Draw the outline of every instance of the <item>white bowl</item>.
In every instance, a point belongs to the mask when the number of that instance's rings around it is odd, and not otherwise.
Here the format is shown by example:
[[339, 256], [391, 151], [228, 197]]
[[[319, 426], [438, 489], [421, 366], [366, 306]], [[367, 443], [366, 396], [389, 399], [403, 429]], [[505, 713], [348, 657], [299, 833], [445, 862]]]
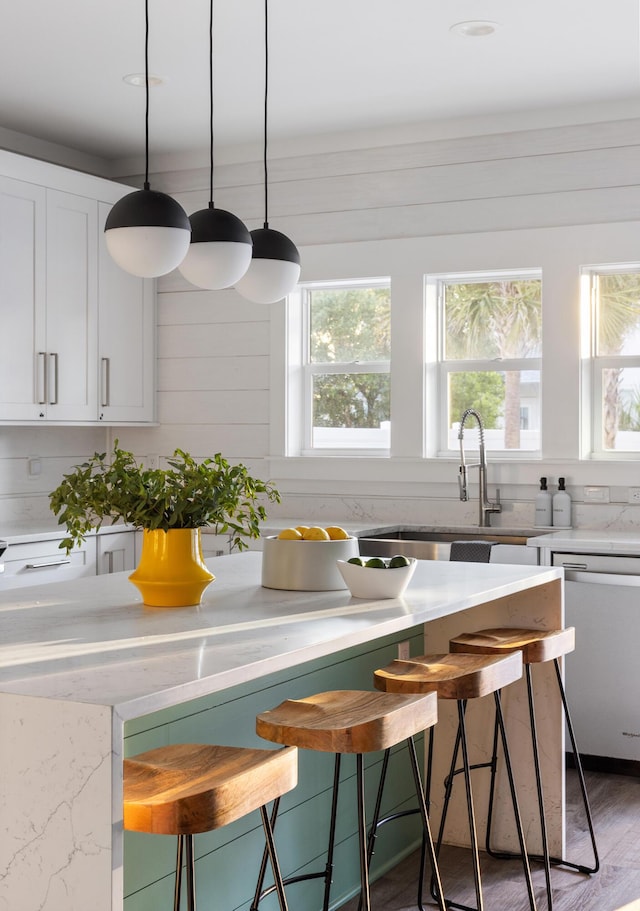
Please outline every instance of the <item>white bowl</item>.
[[398, 598], [404, 593], [415, 570], [417, 563], [416, 558], [409, 558], [409, 566], [390, 568], [378, 568], [361, 566], [341, 560], [337, 560], [337, 566], [353, 597], [375, 599], [383, 599]]
[[318, 541], [288, 540], [270, 536], [263, 538], [262, 579], [262, 587], [285, 590], [318, 591], [343, 590], [348, 587], [338, 570], [336, 563], [337, 559], [346, 560], [359, 554], [358, 538], [352, 537], [340, 540]]

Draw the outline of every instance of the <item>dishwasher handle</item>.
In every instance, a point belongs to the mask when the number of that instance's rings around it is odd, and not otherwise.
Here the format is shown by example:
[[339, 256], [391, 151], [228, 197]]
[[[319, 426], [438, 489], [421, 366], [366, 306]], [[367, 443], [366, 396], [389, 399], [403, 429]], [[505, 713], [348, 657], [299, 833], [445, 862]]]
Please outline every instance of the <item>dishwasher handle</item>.
[[614, 585], [628, 587], [640, 587], [640, 575], [632, 575], [598, 572], [590, 572], [569, 568], [570, 565], [564, 563], [565, 573], [565, 581], [570, 582], [577, 582], [589, 584]]

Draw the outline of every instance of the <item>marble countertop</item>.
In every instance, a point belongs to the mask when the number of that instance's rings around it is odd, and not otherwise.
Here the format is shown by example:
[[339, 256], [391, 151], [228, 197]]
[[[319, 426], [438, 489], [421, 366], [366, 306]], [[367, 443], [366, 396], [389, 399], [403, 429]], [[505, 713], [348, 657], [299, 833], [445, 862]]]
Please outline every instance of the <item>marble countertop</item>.
[[[335, 525], [341, 526], [352, 535], [360, 537], [371, 535], [390, 534], [400, 531], [410, 531], [420, 533], [436, 532], [465, 534], [476, 533], [480, 536], [484, 533], [509, 536], [514, 535], [527, 537], [540, 534], [544, 529], [528, 527], [494, 527], [482, 528], [476, 525], [446, 525], [394, 523], [376, 524], [372, 521], [366, 522], [355, 522], [350, 520], [330, 521], [324, 519], [315, 523], [324, 527]], [[305, 522], [300, 519], [286, 519], [266, 520], [261, 529], [262, 535], [275, 535], [284, 528], [294, 527], [303, 524], [310, 524], [309, 519]]]
[[[343, 526], [351, 535], [359, 536], [390, 533], [402, 530], [412, 530], [418, 532], [440, 531], [465, 534], [486, 531], [499, 535], [518, 535], [527, 536], [540, 534], [541, 529], [514, 527], [492, 527], [488, 529], [481, 529], [477, 526], [441, 525], [409, 525], [405, 523], [377, 523], [373, 521], [331, 520], [323, 519], [316, 522], [324, 527], [331, 525]], [[65, 529], [57, 523], [56, 518], [52, 515], [46, 519], [32, 520], [14, 520], [2, 523], [0, 527], [0, 538], [10, 545], [57, 539], [65, 535]], [[304, 524], [311, 524], [311, 520], [305, 520], [298, 518], [282, 518], [280, 519], [267, 519], [261, 526], [261, 536], [276, 535], [284, 528]], [[99, 529], [98, 534], [110, 534], [132, 528], [120, 523], [112, 525], [106, 523]], [[206, 527], [201, 530], [203, 534], [216, 534], [215, 529]]]
[[[64, 537], [66, 533], [65, 527], [58, 524], [57, 519], [52, 515], [50, 519], [12, 521], [0, 523], [0, 539], [6, 541], [8, 546], [39, 541], [53, 540]], [[107, 534], [130, 530], [131, 526], [118, 523], [113, 525], [109, 524], [104, 524], [97, 533], [102, 534]], [[90, 532], [89, 537], [97, 532]]]
[[260, 585], [262, 555], [256, 551], [216, 558], [208, 564], [218, 579], [206, 590], [201, 606], [176, 609], [145, 608], [125, 572], [6, 592], [0, 595], [0, 692], [113, 707], [122, 719], [135, 717], [317, 658], [562, 577], [562, 570], [541, 567], [420, 561], [410, 586], [401, 599], [375, 601], [352, 599], [349, 592], [294, 592], [265, 589]]
[[527, 546], [550, 548], [554, 550], [567, 549], [574, 551], [614, 553], [619, 554], [640, 554], [640, 529], [636, 532], [609, 530], [557, 529], [550, 533], [528, 539]]

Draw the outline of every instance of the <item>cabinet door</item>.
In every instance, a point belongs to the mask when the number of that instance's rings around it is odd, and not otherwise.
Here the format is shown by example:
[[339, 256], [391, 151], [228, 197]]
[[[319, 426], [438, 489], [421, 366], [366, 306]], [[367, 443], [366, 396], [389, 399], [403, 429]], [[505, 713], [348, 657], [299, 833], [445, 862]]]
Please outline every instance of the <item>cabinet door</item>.
[[37, 420], [46, 415], [42, 405], [45, 361], [45, 311], [45, 189], [21, 181], [0, 177], [0, 420]]
[[125, 571], [132, 572], [135, 568], [135, 536], [133, 531], [118, 532], [101, 534], [96, 536], [97, 550], [97, 574], [106, 574]]
[[97, 395], [97, 201], [47, 189], [47, 278], [46, 282], [47, 418], [54, 421], [96, 421]]
[[52, 582], [67, 581], [96, 574], [95, 540], [90, 538], [75, 548], [67, 555], [59, 546], [61, 539], [57, 539], [19, 544], [9, 546], [4, 556], [5, 571], [0, 577], [0, 591], [17, 588], [48, 584]]
[[155, 372], [155, 290], [153, 282], [130, 275], [117, 266], [108, 253], [104, 239], [104, 224], [111, 208], [111, 204], [99, 203], [99, 364], [100, 370], [98, 419], [105, 422], [150, 422], [154, 420]]

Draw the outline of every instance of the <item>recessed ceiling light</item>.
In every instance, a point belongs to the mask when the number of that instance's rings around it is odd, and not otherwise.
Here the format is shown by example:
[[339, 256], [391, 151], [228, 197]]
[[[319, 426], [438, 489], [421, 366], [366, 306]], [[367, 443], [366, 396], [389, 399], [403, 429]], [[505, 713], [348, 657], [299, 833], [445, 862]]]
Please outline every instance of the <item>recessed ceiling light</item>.
[[463, 21], [455, 24], [450, 27], [450, 31], [467, 37], [484, 37], [493, 34], [498, 27], [498, 23], [485, 20], [471, 20], [469, 21]]
[[[123, 76], [123, 81], [128, 84], [138, 87], [145, 87], [145, 73], [134, 73]], [[150, 87], [156, 86], [163, 83], [163, 78], [149, 73], [148, 79]]]

